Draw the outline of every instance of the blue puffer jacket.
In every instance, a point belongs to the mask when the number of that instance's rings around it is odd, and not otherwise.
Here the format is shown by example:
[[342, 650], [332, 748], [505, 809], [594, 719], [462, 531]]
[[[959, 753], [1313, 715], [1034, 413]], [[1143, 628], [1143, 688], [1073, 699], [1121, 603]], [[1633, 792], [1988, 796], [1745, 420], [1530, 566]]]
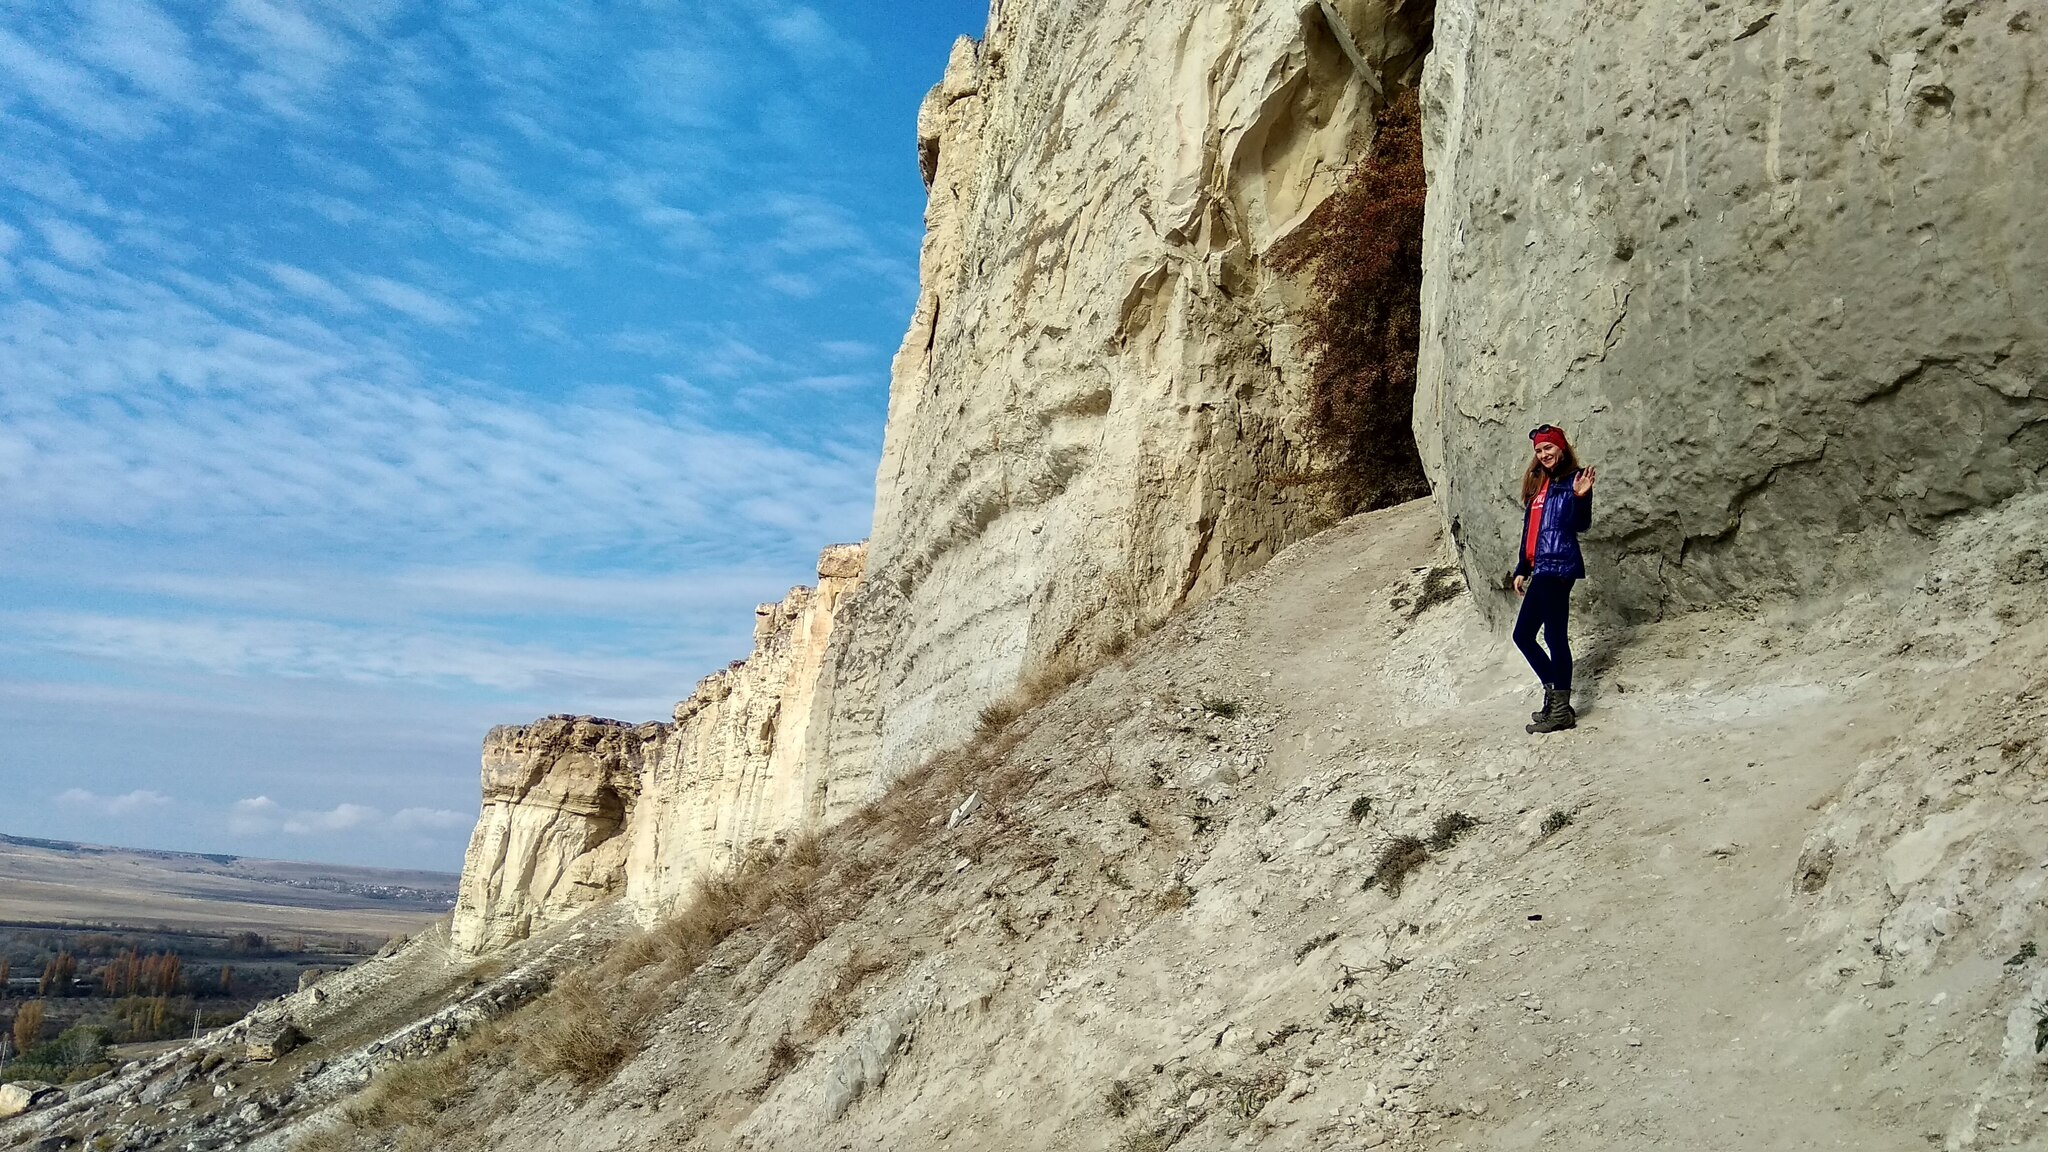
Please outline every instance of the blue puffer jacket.
[[1534, 513], [1534, 503], [1526, 507], [1522, 533], [1517, 542], [1518, 558], [1515, 576], [1548, 575], [1577, 580], [1585, 578], [1585, 569], [1577, 536], [1590, 528], [1592, 494], [1580, 498], [1573, 490], [1572, 477], [1551, 479], [1544, 493], [1533, 563], [1526, 547], [1530, 518]]

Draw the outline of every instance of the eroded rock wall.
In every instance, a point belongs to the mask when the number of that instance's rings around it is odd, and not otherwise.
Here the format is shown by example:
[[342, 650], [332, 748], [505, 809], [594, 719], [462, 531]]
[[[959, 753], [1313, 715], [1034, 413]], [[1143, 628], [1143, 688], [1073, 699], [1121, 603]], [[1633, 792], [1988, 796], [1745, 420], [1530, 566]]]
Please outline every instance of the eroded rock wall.
[[[2048, 363], [2044, 357], [2048, 132], [2036, 90], [2048, 61], [2048, 20], [2033, 0], [1656, 4], [1631, 0], [1441, 1], [1423, 89], [1426, 148], [1431, 172], [1418, 439], [1436, 496], [1475, 588], [1497, 588], [1512, 559], [1518, 510], [1512, 495], [1534, 423], [1563, 423], [1601, 478], [1586, 592], [1610, 613], [1638, 620], [1747, 597], [1816, 591], [1854, 574], [1911, 568], [1937, 523], [2033, 486], [2048, 458]], [[1498, 614], [1509, 602], [1498, 593], [1480, 599]]]
[[[645, 919], [671, 906], [695, 877], [756, 842], [812, 821], [834, 822], [931, 754], [969, 738], [982, 709], [1029, 684], [1095, 663], [1178, 608], [1210, 595], [1327, 522], [1303, 434], [1306, 375], [1295, 327], [1299, 288], [1274, 270], [1268, 252], [1302, 224], [1369, 144], [1375, 110], [1419, 79], [1432, 5], [1416, 0], [996, 0], [983, 41], [961, 40], [918, 117], [918, 158], [930, 187], [918, 304], [896, 361], [870, 550], [827, 554], [819, 587], [762, 609], [753, 656], [702, 683], [639, 758], [636, 808], [603, 849], [618, 889]], [[562, 869], [523, 861], [516, 798], [492, 804], [473, 854], [484, 871], [466, 923], [537, 923], [513, 892], [525, 871], [543, 879]], [[465, 940], [498, 939], [478, 927]]]
[[673, 726], [658, 755], [649, 759], [641, 781], [642, 800], [629, 827], [624, 879], [626, 895], [639, 916], [651, 920], [671, 908], [697, 875], [726, 866], [748, 846], [817, 822], [824, 814], [825, 782], [820, 764], [806, 756], [809, 733], [820, 714], [819, 677], [840, 606], [860, 585], [864, 555], [861, 545], [828, 548], [820, 559], [817, 587], [794, 589], [783, 601], [757, 608], [754, 649], [746, 660], [707, 678], [675, 708]]
[[737, 853], [815, 821], [823, 814], [824, 785], [818, 764], [804, 755], [807, 734], [820, 710], [820, 670], [837, 609], [860, 581], [864, 550], [859, 544], [828, 547], [820, 558], [818, 586], [793, 589], [782, 601], [757, 607], [754, 648], [749, 658], [703, 680], [674, 710], [673, 723], [624, 724], [614, 720], [561, 716], [491, 731], [483, 749], [484, 810], [469, 847], [451, 935], [456, 946], [471, 953], [494, 950], [606, 900], [623, 897], [646, 920], [668, 910], [699, 873], [728, 865]]
[[496, 949], [624, 891], [627, 841], [621, 838], [641, 792], [642, 773], [670, 732], [666, 724], [631, 725], [587, 717], [554, 716], [524, 726], [498, 726], [486, 736], [482, 756], [483, 810], [466, 854], [450, 938], [457, 947], [472, 953]]
[[967, 738], [980, 710], [1032, 678], [1087, 664], [1175, 609], [1210, 594], [1325, 522], [1303, 477], [1313, 466], [1300, 435], [1305, 379], [1288, 284], [1271, 270], [1266, 254], [1336, 188], [1343, 166], [1361, 154], [1383, 94], [1415, 79], [1428, 28], [1427, 4], [1350, 0], [1305, 5], [1264, 0], [1038, 0], [996, 3], [984, 41], [961, 41], [919, 119], [919, 155], [931, 186], [919, 305], [896, 361], [867, 580], [834, 644], [829, 681], [837, 700], [814, 753], [828, 768], [828, 809], [840, 813], [931, 753]]

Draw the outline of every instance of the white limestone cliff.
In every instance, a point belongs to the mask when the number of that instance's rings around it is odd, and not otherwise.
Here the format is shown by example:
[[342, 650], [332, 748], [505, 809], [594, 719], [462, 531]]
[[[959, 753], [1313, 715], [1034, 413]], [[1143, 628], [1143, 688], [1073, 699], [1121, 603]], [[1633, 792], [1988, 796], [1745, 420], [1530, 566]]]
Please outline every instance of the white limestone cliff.
[[873, 795], [889, 778], [970, 734], [980, 711], [1031, 678], [1089, 664], [1176, 609], [1208, 596], [1327, 521], [1301, 478], [1315, 466], [1304, 446], [1305, 369], [1294, 324], [1296, 289], [1271, 269], [1267, 253], [1329, 195], [1370, 141], [1373, 111], [1418, 74], [1430, 6], [1373, 0], [1323, 2], [997, 2], [983, 41], [961, 41], [919, 118], [920, 158], [931, 185], [919, 304], [895, 364], [870, 555], [870, 574], [833, 646], [829, 676], [842, 701], [818, 738], [834, 812]]
[[457, 947], [472, 953], [492, 950], [606, 900], [623, 898], [648, 919], [669, 908], [701, 871], [723, 866], [749, 846], [818, 819], [823, 787], [801, 755], [816, 704], [819, 668], [837, 607], [860, 580], [863, 547], [842, 545], [826, 549], [819, 562], [819, 584], [757, 608], [754, 650], [747, 659], [707, 678], [675, 709], [673, 722], [635, 725], [586, 717], [551, 717], [533, 724], [495, 728], [485, 740], [483, 759], [484, 810], [469, 846], [451, 937]]
[[630, 725], [585, 717], [554, 716], [529, 725], [495, 727], [485, 739], [482, 761], [483, 810], [466, 854], [450, 938], [457, 947], [473, 953], [500, 947], [624, 891], [625, 840], [620, 837], [641, 790], [641, 772], [669, 732], [665, 724]]
[[[1124, 0], [1107, 4], [997, 2], [983, 41], [961, 40], [918, 117], [918, 157], [930, 186], [920, 299], [895, 365], [873, 531], [866, 558], [828, 554], [818, 589], [762, 610], [755, 652], [742, 666], [709, 678], [676, 711], [674, 726], [641, 754], [636, 805], [603, 860], [624, 853], [612, 885], [645, 918], [669, 907], [698, 875], [754, 842], [846, 814], [927, 756], [970, 736], [980, 712], [1032, 678], [1088, 665], [1175, 610], [1211, 594], [1327, 521], [1303, 477], [1313, 468], [1301, 427], [1305, 371], [1293, 322], [1296, 288], [1269, 268], [1266, 253], [1326, 198], [1369, 142], [1374, 110], [1418, 76], [1429, 5], [1382, 0], [1336, 0], [1306, 7], [1262, 1]], [[532, 915], [504, 897], [524, 870], [502, 801], [487, 812], [476, 889], [502, 895], [465, 902], [464, 923], [534, 923], [569, 903], [544, 897]], [[501, 936], [472, 926], [461, 937], [475, 945]]]
[[707, 678], [674, 711], [674, 723], [658, 754], [648, 760], [641, 781], [641, 803], [628, 829], [624, 884], [627, 898], [644, 920], [669, 910], [699, 874], [726, 866], [748, 846], [817, 822], [823, 815], [825, 784], [817, 765], [805, 756], [808, 734], [819, 713], [818, 691], [821, 668], [839, 608], [861, 581], [863, 550], [858, 544], [829, 548], [820, 559], [818, 586], [793, 590], [782, 602], [757, 608], [754, 649], [746, 660]]

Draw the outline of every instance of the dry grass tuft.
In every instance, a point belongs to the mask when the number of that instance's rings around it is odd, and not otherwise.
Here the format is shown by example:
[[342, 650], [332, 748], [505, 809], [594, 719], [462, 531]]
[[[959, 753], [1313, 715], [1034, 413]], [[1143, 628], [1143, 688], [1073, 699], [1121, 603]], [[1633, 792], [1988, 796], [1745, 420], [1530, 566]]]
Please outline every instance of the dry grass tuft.
[[1426, 846], [1433, 852], [1445, 851], [1454, 845], [1464, 833], [1478, 826], [1478, 820], [1462, 812], [1453, 812], [1440, 816], [1434, 823]]
[[826, 862], [823, 835], [816, 830], [808, 830], [793, 837], [786, 845], [779, 860], [795, 869], [814, 871], [822, 867]]
[[1196, 891], [1183, 880], [1175, 883], [1161, 894], [1158, 899], [1159, 906], [1163, 911], [1170, 912], [1180, 911], [1190, 905]]
[[503, 1060], [509, 1042], [503, 1024], [490, 1021], [439, 1053], [419, 1060], [391, 1065], [380, 1071], [365, 1090], [337, 1112], [337, 1124], [302, 1135], [291, 1144], [293, 1152], [355, 1152], [367, 1144], [380, 1145], [389, 1139], [400, 1152], [425, 1152], [470, 1147], [474, 1124], [462, 1108], [471, 1099], [481, 1066]]
[[1459, 568], [1447, 566], [1434, 566], [1424, 575], [1419, 592], [1408, 614], [1411, 620], [1419, 617], [1433, 607], [1454, 600], [1466, 590], [1463, 575]]
[[1408, 877], [1423, 865], [1429, 858], [1429, 849], [1423, 841], [1413, 836], [1401, 836], [1389, 843], [1380, 853], [1373, 873], [1366, 882], [1365, 887], [1380, 887], [1392, 897], [1398, 897]]
[[1052, 664], [1025, 678], [1009, 696], [984, 708], [978, 717], [977, 738], [978, 750], [986, 755], [999, 756], [1007, 752], [1022, 735], [1013, 730], [1017, 721], [1035, 709], [1055, 698], [1080, 678], [1084, 670], [1070, 661], [1056, 659]]
[[783, 1077], [800, 1065], [809, 1053], [785, 1033], [779, 1037], [770, 1047], [762, 1081], [752, 1090], [751, 1095], [758, 1100]]
[[870, 978], [893, 967], [893, 960], [857, 946], [851, 950], [832, 984], [826, 988], [815, 1003], [805, 1022], [806, 1030], [813, 1035], [823, 1035], [837, 1030], [852, 1015], [856, 993]]
[[1166, 1152], [1178, 1142], [1191, 1126], [1191, 1119], [1184, 1115], [1172, 1115], [1151, 1125], [1126, 1135], [1117, 1146], [1118, 1152]]
[[650, 995], [617, 989], [610, 995], [593, 974], [577, 973], [563, 980], [522, 1016], [523, 1034], [517, 1050], [521, 1062], [540, 1076], [563, 1075], [579, 1087], [589, 1089], [605, 1082], [644, 1046], [645, 1026], [655, 1006]]
[[1298, 965], [1310, 954], [1335, 941], [1338, 937], [1338, 933], [1330, 931], [1308, 939], [1298, 946], [1294, 953], [1294, 961]]
[[1243, 1077], [1225, 1079], [1219, 1084], [1227, 1109], [1241, 1120], [1252, 1120], [1269, 1103], [1281, 1094], [1287, 1082], [1287, 1072], [1279, 1068], [1267, 1068]]
[[1112, 1117], [1120, 1119], [1126, 1117], [1133, 1111], [1137, 1103], [1137, 1095], [1131, 1084], [1122, 1079], [1115, 1079], [1105, 1092], [1103, 1100], [1105, 1109]]

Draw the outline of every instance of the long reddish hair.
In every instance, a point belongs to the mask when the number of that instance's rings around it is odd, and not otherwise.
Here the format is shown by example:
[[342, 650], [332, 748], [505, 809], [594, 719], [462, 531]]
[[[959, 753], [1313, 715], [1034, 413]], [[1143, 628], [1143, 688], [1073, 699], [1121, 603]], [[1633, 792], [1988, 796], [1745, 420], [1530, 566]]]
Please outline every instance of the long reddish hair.
[[[1561, 478], [1573, 476], [1580, 469], [1574, 452], [1567, 439], [1562, 448], [1562, 452], [1555, 470], [1546, 470], [1533, 455], [1522, 481], [1521, 495], [1523, 504], [1527, 506], [1552, 478]], [[1558, 437], [1563, 438], [1562, 430], [1558, 430]]]

